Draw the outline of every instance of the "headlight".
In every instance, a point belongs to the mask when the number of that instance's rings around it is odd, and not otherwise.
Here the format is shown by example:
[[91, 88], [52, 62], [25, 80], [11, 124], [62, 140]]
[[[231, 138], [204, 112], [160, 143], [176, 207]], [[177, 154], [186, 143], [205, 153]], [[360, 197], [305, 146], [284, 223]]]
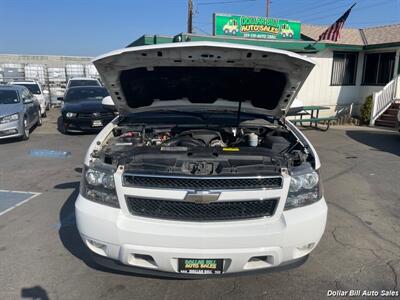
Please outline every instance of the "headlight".
[[92, 168], [85, 166], [82, 179], [80, 190], [81, 195], [89, 200], [116, 208], [120, 208], [115, 188], [114, 175], [114, 170], [107, 168]]
[[19, 118], [19, 114], [17, 113], [14, 114], [6, 116], [0, 118], [0, 124], [6, 123], [18, 120]]
[[310, 170], [309, 172], [301, 174], [293, 174], [291, 180], [288, 196], [285, 205], [285, 210], [287, 210], [300, 207], [314, 203], [321, 199], [323, 190], [322, 185], [318, 171], [314, 171]]
[[67, 118], [73, 118], [77, 116], [77, 113], [69, 112], [67, 112], [66, 115]]

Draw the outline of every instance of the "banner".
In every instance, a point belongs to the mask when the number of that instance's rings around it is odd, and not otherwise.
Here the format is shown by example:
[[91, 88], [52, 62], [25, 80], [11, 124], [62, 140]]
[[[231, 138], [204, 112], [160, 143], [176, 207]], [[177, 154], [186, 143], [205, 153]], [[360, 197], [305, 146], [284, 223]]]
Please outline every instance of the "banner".
[[300, 39], [301, 27], [301, 23], [299, 22], [273, 18], [258, 17], [238, 15], [218, 14], [214, 14], [214, 23], [213, 34], [216, 36], [229, 36], [262, 39]]

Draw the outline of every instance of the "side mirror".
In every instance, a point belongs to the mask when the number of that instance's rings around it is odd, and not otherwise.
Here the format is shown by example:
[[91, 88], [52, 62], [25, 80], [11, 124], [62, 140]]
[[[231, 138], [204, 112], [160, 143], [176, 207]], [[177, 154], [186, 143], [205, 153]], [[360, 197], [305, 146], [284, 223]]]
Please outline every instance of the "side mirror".
[[57, 97], [58, 102], [59, 101], [63, 101], [65, 99], [62, 97]]
[[116, 110], [115, 104], [114, 103], [111, 97], [112, 96], [108, 96], [104, 98], [103, 97], [102, 103], [103, 107], [110, 110]]
[[44, 94], [48, 95], [49, 93], [49, 91], [47, 90], [43, 90], [43, 94]]
[[23, 103], [25, 104], [29, 104], [34, 102], [33, 98], [27, 98], [29, 99], [24, 99]]

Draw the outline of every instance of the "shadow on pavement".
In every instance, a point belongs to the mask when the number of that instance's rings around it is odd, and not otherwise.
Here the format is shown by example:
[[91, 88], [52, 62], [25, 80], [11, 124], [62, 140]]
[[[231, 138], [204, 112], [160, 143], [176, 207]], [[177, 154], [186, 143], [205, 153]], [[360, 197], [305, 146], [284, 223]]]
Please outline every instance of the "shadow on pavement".
[[64, 247], [73, 255], [84, 262], [89, 267], [96, 270], [114, 274], [136, 276], [148, 278], [167, 279], [167, 278], [144, 274], [139, 274], [115, 270], [103, 267], [95, 263], [95, 262], [92, 258], [92, 253], [83, 242], [80, 236], [76, 225], [75, 212], [75, 202], [79, 192], [79, 181], [74, 182], [70, 182], [57, 185], [53, 188], [58, 189], [73, 189], [73, 191], [66, 200], [61, 209], [59, 215], [59, 237]]
[[26, 298], [44, 300], [49, 300], [48, 294], [47, 293], [45, 289], [44, 289], [40, 286], [33, 286], [35, 287], [26, 288], [22, 288], [21, 291], [21, 298]]
[[378, 131], [349, 130], [345, 132], [347, 136], [357, 141], [373, 148], [376, 150], [387, 152], [400, 156], [400, 133], [396, 132]]

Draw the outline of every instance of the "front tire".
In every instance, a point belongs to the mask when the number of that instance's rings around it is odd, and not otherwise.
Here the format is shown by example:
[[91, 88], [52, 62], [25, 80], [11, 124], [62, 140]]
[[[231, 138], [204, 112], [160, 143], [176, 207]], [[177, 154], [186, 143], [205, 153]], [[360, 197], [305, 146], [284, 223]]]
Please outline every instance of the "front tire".
[[60, 133], [64, 134], [68, 134], [67, 128], [62, 118], [63, 117], [59, 118], [58, 123], [58, 128]]
[[28, 126], [28, 121], [26, 117], [24, 117], [23, 122], [23, 131], [22, 140], [28, 140], [30, 136], [30, 130]]
[[[43, 123], [42, 118], [42, 114], [41, 116], [40, 112], [39, 110], [38, 116], [38, 120], [36, 124], [38, 126], [42, 126]], [[44, 115], [45, 117], [45, 114]]]

